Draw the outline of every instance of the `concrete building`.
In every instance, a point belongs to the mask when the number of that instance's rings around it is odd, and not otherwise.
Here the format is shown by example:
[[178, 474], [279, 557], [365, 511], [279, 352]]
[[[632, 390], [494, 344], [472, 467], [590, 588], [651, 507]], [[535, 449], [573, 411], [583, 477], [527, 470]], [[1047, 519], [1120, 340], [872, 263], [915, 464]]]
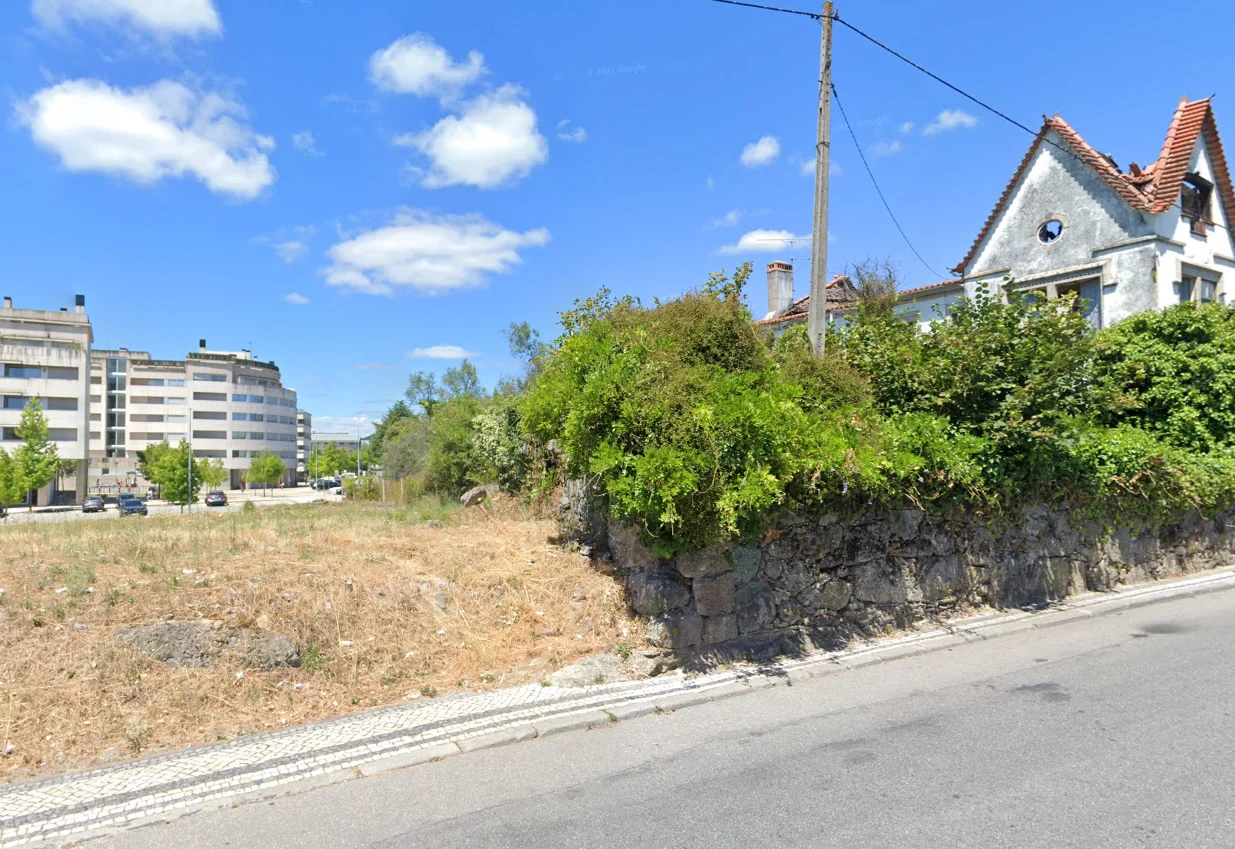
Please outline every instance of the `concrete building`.
[[229, 486], [239, 488], [251, 459], [267, 451], [283, 459], [287, 468], [285, 482], [296, 483], [297, 408], [295, 391], [283, 387], [276, 364], [255, 359], [251, 352], [209, 351], [203, 338], [197, 351], [188, 354], [184, 360], [159, 360], [144, 352], [122, 349], [91, 352], [90, 491], [145, 490], [147, 483], [137, 471], [137, 452], [165, 439], [174, 444], [190, 438], [195, 458], [221, 461], [229, 473]]
[[296, 464], [297, 482], [305, 482], [309, 476], [309, 466], [312, 456], [312, 415], [305, 410], [298, 410], [296, 415], [297, 421], [297, 446], [296, 451], [297, 459]]
[[0, 359], [4, 367], [0, 380], [0, 448], [12, 453], [21, 443], [16, 432], [24, 408], [31, 397], [39, 398], [48, 421], [50, 437], [62, 459], [76, 461], [76, 472], [34, 494], [35, 505], [76, 499], [85, 481], [88, 451], [89, 367], [93, 337], [91, 325], [85, 312], [84, 296], [77, 295], [74, 310], [45, 311], [15, 308], [11, 298], [4, 296], [0, 313]]
[[[1235, 193], [1210, 100], [1187, 101], [1180, 100], [1156, 160], [1142, 167], [1133, 162], [1123, 171], [1111, 155], [1100, 153], [1059, 115], [1046, 119], [963, 260], [954, 269], [959, 278], [899, 293], [898, 309], [925, 328], [946, 314], [956, 300], [986, 292], [1034, 291], [1049, 299], [1075, 294], [1075, 305], [1096, 328], [1105, 327], [1133, 314], [1186, 302], [1227, 302], [1235, 272], [1235, 247], [1230, 228], [1235, 216]], [[792, 301], [791, 267], [786, 300], [783, 262], [768, 266], [769, 314], [758, 323], [777, 332], [806, 320], [810, 296]], [[829, 323], [844, 323], [844, 305], [833, 305], [829, 289]]]

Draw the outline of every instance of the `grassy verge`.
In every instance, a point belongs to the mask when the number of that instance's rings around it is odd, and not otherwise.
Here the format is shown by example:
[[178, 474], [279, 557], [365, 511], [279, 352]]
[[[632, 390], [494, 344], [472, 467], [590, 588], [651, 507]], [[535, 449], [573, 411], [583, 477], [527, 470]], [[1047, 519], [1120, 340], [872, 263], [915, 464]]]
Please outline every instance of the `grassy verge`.
[[[257, 512], [14, 526], [0, 530], [0, 751], [14, 747], [0, 762], [0, 774], [11, 779], [116, 760], [147, 752], [179, 748], [462, 689], [483, 689], [536, 680], [581, 656], [632, 641], [619, 584], [581, 557], [553, 545], [554, 524], [526, 516], [513, 501], [497, 505], [495, 525], [474, 509], [459, 513], [425, 500], [403, 510], [352, 504], [271, 507]], [[171, 669], [112, 639], [116, 628], [165, 620], [219, 620], [230, 627], [256, 625], [288, 636], [301, 649], [301, 668], [261, 671], [226, 665], [203, 669]]]

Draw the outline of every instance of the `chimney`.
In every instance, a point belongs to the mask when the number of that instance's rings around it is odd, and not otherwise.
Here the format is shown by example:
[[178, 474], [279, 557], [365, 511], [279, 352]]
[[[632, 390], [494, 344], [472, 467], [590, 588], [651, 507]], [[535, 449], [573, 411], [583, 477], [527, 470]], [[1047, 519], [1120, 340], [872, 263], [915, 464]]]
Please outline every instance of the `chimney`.
[[206, 339], [202, 338], [199, 341], [199, 352], [206, 352]]
[[792, 265], [782, 261], [774, 261], [767, 265], [768, 303], [769, 311], [766, 318], [774, 318], [782, 315], [789, 310], [793, 302], [793, 286]]
[[77, 294], [75, 297], [75, 311], [80, 314], [84, 313], [85, 301], [85, 296], [81, 294]]
[[13, 305], [12, 298], [7, 295], [3, 297], [3, 307], [6, 309], [11, 309]]

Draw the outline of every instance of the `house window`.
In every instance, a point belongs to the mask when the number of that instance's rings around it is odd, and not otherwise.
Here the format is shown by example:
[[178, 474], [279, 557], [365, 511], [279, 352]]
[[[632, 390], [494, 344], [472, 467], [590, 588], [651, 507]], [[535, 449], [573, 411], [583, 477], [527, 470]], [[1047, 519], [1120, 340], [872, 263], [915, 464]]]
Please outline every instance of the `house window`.
[[1220, 280], [1204, 277], [1195, 273], [1190, 274], [1184, 273], [1176, 285], [1180, 303], [1209, 303], [1222, 300]]
[[1191, 231], [1197, 235], [1206, 236], [1207, 224], [1211, 223], [1210, 208], [1213, 191], [1213, 184], [1196, 173], [1190, 172], [1185, 175], [1180, 204], [1183, 216], [1191, 221]]
[[1057, 219], [1052, 219], [1043, 223], [1038, 230], [1038, 237], [1041, 242], [1045, 244], [1049, 244], [1055, 241], [1062, 235], [1063, 229], [1063, 223]]

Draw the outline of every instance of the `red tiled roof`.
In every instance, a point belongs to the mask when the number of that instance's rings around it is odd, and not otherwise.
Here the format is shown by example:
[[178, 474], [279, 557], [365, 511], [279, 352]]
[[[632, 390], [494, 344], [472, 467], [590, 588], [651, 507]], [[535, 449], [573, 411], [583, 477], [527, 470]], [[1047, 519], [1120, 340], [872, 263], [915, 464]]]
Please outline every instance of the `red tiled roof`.
[[[808, 294], [794, 302], [790, 309], [780, 316], [774, 318], [757, 320], [755, 325], [768, 326], [794, 320], [805, 320], [808, 316], [810, 295]], [[897, 292], [898, 297], [915, 294], [946, 287], [960, 285], [964, 281], [960, 279], [953, 279]], [[852, 303], [828, 305], [827, 312], [842, 310], [851, 307]], [[839, 275], [829, 286], [841, 279]]]
[[1182, 98], [1173, 117], [1159, 160], [1131, 173], [1122, 173], [1116, 165], [1086, 142], [1080, 134], [1058, 115], [1046, 119], [964, 259], [952, 271], [963, 274], [989, 233], [1046, 135], [1052, 130], [1130, 206], [1144, 212], [1162, 212], [1176, 204], [1198, 135], [1204, 134], [1227, 220], [1232, 222], [1235, 209], [1235, 196], [1209, 98], [1191, 102]]

